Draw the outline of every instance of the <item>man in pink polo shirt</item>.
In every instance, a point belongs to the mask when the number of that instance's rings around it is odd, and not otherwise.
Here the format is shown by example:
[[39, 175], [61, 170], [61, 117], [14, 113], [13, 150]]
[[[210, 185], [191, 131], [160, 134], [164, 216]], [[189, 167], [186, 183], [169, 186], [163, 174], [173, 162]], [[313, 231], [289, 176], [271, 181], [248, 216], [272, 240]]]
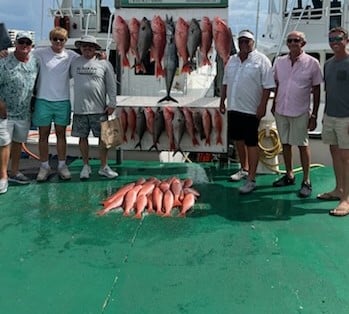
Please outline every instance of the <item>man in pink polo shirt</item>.
[[[310, 196], [312, 189], [310, 178], [310, 151], [308, 137], [308, 129], [313, 131], [316, 127], [320, 96], [320, 85], [323, 80], [320, 66], [318, 60], [307, 54], [302, 50], [306, 43], [305, 35], [301, 32], [293, 31], [287, 35], [287, 44], [289, 51], [287, 55], [280, 57], [275, 61], [274, 68], [275, 81], [277, 86], [272, 111], [275, 117], [276, 123], [283, 149], [283, 154], [286, 171], [285, 175], [273, 183], [273, 187], [280, 187], [295, 184], [295, 179], [293, 171], [292, 154], [292, 145], [298, 145], [303, 173], [303, 179], [298, 194], [301, 198]], [[313, 106], [310, 105], [311, 95], [313, 92]]]

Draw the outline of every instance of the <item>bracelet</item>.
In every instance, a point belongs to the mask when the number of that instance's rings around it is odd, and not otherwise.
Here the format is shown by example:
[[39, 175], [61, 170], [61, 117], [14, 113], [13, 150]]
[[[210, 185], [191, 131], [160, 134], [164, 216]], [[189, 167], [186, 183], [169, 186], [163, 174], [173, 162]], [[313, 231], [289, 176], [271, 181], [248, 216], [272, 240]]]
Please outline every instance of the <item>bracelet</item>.
[[317, 116], [315, 114], [311, 114], [311, 116], [309, 117], [317, 119]]

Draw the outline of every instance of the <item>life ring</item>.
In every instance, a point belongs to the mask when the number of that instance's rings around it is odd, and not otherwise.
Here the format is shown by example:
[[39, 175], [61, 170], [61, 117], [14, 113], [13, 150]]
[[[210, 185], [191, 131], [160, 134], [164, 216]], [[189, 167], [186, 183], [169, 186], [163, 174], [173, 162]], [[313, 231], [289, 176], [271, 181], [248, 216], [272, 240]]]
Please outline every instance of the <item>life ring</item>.
[[57, 27], [61, 27], [67, 30], [69, 36], [70, 26], [70, 20], [68, 16], [62, 16], [64, 17], [58, 16], [56, 16], [54, 20], [54, 26]]

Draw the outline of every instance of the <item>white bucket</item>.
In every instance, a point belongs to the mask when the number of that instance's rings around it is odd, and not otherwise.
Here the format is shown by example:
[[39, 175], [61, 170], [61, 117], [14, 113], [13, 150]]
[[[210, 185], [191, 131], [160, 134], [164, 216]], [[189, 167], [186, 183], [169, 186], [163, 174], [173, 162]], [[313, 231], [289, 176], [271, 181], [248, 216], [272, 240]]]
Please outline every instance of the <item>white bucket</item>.
[[[281, 149], [277, 132], [275, 120], [271, 120], [269, 116], [268, 119], [264, 118], [260, 121], [259, 132], [259, 145], [267, 149], [267, 152], [264, 154], [263, 150], [260, 154], [260, 158], [257, 169], [257, 174], [268, 174], [277, 173], [279, 170], [279, 165], [278, 154], [280, 153], [279, 149]], [[272, 152], [270, 157], [270, 149]], [[274, 149], [275, 147], [275, 156], [274, 153]]]

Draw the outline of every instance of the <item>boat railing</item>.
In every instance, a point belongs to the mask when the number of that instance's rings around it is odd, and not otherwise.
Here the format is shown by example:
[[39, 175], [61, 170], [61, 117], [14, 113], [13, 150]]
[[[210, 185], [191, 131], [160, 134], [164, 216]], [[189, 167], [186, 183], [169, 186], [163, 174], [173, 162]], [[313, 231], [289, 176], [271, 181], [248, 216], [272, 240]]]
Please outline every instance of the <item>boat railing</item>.
[[293, 8], [292, 10], [284, 12], [284, 17], [286, 18], [290, 17], [290, 25], [296, 25], [296, 28], [300, 23], [305, 24], [310, 24], [317, 23], [316, 20], [328, 20], [329, 22], [328, 24], [330, 28], [338, 26], [342, 26], [342, 17], [344, 16], [344, 12], [343, 7], [336, 7], [314, 8], [309, 7], [311, 6], [307, 6], [303, 8]]
[[55, 17], [59, 17], [70, 16], [68, 17], [80, 16], [95, 15], [97, 14], [96, 10], [94, 10], [87, 8], [74, 8], [68, 7], [70, 8], [51, 8], [50, 10], [51, 16]]

